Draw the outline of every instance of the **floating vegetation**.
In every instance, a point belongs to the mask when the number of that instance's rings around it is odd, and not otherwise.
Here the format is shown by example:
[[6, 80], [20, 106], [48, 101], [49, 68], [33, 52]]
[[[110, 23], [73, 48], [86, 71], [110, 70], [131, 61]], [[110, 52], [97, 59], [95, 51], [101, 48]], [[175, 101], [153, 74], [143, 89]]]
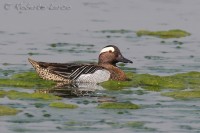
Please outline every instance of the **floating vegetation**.
[[[160, 76], [148, 74], [138, 74], [130, 72], [125, 73], [130, 80], [128, 81], [114, 81], [112, 80], [101, 83], [103, 87], [108, 89], [115, 90], [123, 89], [131, 87], [140, 87], [149, 90], [158, 91], [162, 89], [185, 89], [189, 87], [192, 89], [193, 88], [200, 88], [200, 72], [192, 72], [177, 74], [169, 76]], [[53, 87], [56, 83], [52, 81], [49, 81], [41, 79], [35, 72], [25, 72], [23, 73], [15, 74], [10, 78], [1, 78], [0, 81], [0, 86], [22, 87], [25, 88], [40, 88], [44, 87], [46, 88]], [[4, 94], [0, 94], [0, 96], [2, 95]]]
[[55, 85], [56, 84], [52, 81], [49, 81], [41, 79], [35, 72], [23, 72], [25, 73], [14, 74], [12, 77], [8, 78], [4, 79], [6, 78], [1, 78], [0, 81], [0, 86], [6, 86], [17, 87], [30, 88], [34, 88], [51, 87]]
[[[112, 80], [101, 83], [100, 85], [105, 88], [111, 90], [119, 90], [128, 88], [133, 87], [140, 87], [147, 90], [154, 91], [159, 91], [163, 89], [176, 89], [183, 90], [188, 88], [198, 90], [200, 89], [200, 72], [190, 72], [172, 75], [170, 76], [160, 76], [148, 74], [138, 74], [130, 72], [125, 73], [129, 79], [129, 81], [114, 81]], [[47, 88], [55, 86], [55, 82], [43, 80], [34, 72], [23, 72], [25, 73], [15, 74], [10, 78], [5, 79], [0, 79], [0, 86], [20, 87], [27, 88], [39, 88], [43, 87]], [[2, 97], [6, 96], [11, 99], [42, 99], [46, 100], [59, 99], [61, 98], [52, 95], [41, 93], [30, 93], [14, 91], [0, 91], [0, 97]], [[173, 97], [172, 93], [167, 93], [169, 94]], [[186, 92], [182, 92], [180, 94], [184, 93]], [[175, 97], [181, 97], [179, 96], [175, 95], [177, 96]]]
[[184, 43], [179, 41], [174, 40], [173, 43], [175, 44], [182, 45]]
[[60, 100], [63, 98], [49, 94], [37, 93], [33, 93], [21, 92], [13, 90], [7, 91], [5, 91], [1, 90], [0, 93], [0, 95], [4, 97], [6, 96], [10, 99], [14, 100], [19, 99], [34, 99], [49, 100]]
[[8, 107], [9, 106], [4, 106], [0, 105], [0, 116], [9, 115], [16, 115], [19, 111], [20, 113], [20, 111], [14, 108]]
[[[161, 76], [146, 74], [141, 74], [127, 73], [128, 76], [131, 81], [119, 82], [121, 81], [107, 81], [103, 83], [102, 84], [103, 87], [112, 90], [118, 90], [130, 87], [139, 87], [152, 91], [159, 91], [163, 89], [174, 89], [174, 92], [168, 92], [162, 93], [162, 95], [171, 97], [175, 98], [184, 99], [196, 98], [200, 98], [200, 72], [188, 72], [186, 73], [177, 74], [170, 76]], [[187, 89], [189, 88], [192, 90], [190, 91], [185, 91], [183, 90]]]
[[31, 118], [35, 116], [29, 113], [24, 113], [25, 116]]
[[139, 36], [145, 36], [143, 35], [153, 36], [165, 39], [170, 38], [179, 38], [184, 37], [192, 35], [191, 34], [185, 31], [178, 29], [172, 29], [174, 30], [162, 31], [156, 31], [142, 30], [137, 31], [136, 34]]
[[72, 46], [75, 47], [73, 46], [78, 47], [94, 47], [94, 45], [92, 44], [86, 44], [74, 43], [76, 44], [72, 43], [53, 43], [48, 45], [50, 45], [50, 46], [54, 48], [57, 47], [71, 46]]
[[49, 114], [44, 114], [43, 117], [51, 117], [51, 115]]
[[162, 93], [163, 96], [174, 97], [172, 98], [181, 99], [187, 99], [196, 98], [200, 98], [200, 90], [197, 91], [195, 90], [191, 91], [180, 91], [168, 92]]
[[58, 108], [62, 108], [73, 109], [78, 108], [78, 106], [74, 104], [68, 104], [61, 102], [53, 102], [48, 105], [51, 107]]
[[97, 108], [106, 109], [138, 109], [141, 108], [137, 105], [132, 103], [124, 103], [110, 102], [104, 102], [106, 103], [102, 103], [97, 106]]
[[135, 121], [120, 122], [116, 121], [108, 121], [104, 119], [103, 119], [99, 121], [86, 121], [88, 120], [82, 121], [73, 120], [65, 122], [65, 126], [64, 128], [72, 130], [72, 129], [77, 130], [77, 128], [80, 130], [86, 129], [86, 130], [94, 128], [94, 130], [102, 130], [102, 127], [100, 126], [99, 128], [99, 125], [103, 125], [109, 126], [115, 129], [120, 129], [124, 128], [137, 129], [135, 130], [139, 129], [139, 130], [144, 132], [147, 131], [154, 131], [157, 129], [147, 127], [146, 125], [145, 127], [145, 122]]
[[107, 89], [112, 90], [120, 90], [121, 89], [133, 87], [135, 85], [131, 82], [133, 81], [119, 81], [109, 80], [111, 81], [107, 81], [99, 84], [101, 85], [101, 86]]
[[121, 29], [117, 30], [106, 30], [98, 31], [96, 32], [109, 33], [120, 33], [121, 34], [133, 32], [134, 31], [124, 29]]
[[[6, 70], [0, 69], [0, 76], [8, 76], [14, 73], [16, 71], [12, 70]], [[9, 65], [9, 64], [8, 63], [8, 65]]]
[[156, 56], [145, 56], [143, 57], [149, 60], [164, 60], [165, 58], [166, 57]]
[[159, 91], [162, 89], [185, 89], [189, 88], [193, 89], [200, 88], [200, 72], [192, 72], [177, 74], [170, 76], [161, 76], [146, 74], [138, 74], [132, 73], [128, 72], [130, 73], [126, 73], [130, 81], [107, 81], [101, 84], [103, 87], [112, 90], [118, 90], [130, 87], [140, 87], [148, 90], [155, 91]]
[[31, 56], [36, 55], [40, 55], [40, 53], [36, 53], [30, 52], [27, 54]]
[[40, 103], [36, 103], [34, 104], [36, 108], [43, 108], [45, 105], [46, 104]]
[[12, 64], [9, 63], [4, 63], [1, 65], [8, 66]]
[[61, 53], [61, 52], [76, 53], [95, 53], [96, 51], [97, 50], [93, 50], [94, 45], [93, 44], [89, 44], [73, 43], [54, 43], [50, 44], [47, 44], [51, 47], [46, 50], [50, 50], [52, 51]]
[[88, 48], [82, 49], [84, 48], [65, 48], [67, 49], [59, 48], [51, 48], [47, 50], [50, 50], [61, 53], [62, 52], [75, 53], [96, 53], [96, 51]]

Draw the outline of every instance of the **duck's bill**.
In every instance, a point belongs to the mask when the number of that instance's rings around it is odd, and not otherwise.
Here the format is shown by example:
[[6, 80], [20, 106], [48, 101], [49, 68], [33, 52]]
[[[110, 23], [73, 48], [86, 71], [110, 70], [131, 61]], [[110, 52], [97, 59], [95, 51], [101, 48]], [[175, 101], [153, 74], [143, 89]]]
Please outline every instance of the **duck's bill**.
[[129, 63], [134, 63], [130, 60], [125, 58], [126, 57], [121, 56], [120, 55], [117, 59], [118, 62]]

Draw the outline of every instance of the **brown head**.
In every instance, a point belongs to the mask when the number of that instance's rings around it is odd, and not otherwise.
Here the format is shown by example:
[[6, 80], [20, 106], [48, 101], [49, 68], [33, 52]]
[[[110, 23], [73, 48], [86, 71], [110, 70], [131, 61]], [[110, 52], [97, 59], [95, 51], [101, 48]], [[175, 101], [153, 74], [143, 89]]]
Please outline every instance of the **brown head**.
[[119, 62], [128, 63], [133, 63], [132, 61], [127, 59], [124, 57], [123, 56], [120, 51], [119, 48], [114, 45], [109, 45], [105, 47], [101, 50], [99, 57], [98, 65], [99, 64], [111, 64], [115, 66], [117, 65], [115, 64]]

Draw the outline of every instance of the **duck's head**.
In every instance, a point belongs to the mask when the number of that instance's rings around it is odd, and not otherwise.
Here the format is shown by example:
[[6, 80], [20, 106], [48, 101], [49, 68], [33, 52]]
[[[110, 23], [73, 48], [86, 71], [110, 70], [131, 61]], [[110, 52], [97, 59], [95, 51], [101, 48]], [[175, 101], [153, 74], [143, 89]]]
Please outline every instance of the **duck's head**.
[[115, 64], [119, 62], [128, 63], [133, 63], [132, 61], [127, 59], [124, 57], [123, 56], [120, 51], [119, 48], [114, 45], [109, 45], [105, 47], [104, 47], [101, 51], [99, 55], [99, 60], [98, 64], [111, 64], [115, 66], [117, 65]]

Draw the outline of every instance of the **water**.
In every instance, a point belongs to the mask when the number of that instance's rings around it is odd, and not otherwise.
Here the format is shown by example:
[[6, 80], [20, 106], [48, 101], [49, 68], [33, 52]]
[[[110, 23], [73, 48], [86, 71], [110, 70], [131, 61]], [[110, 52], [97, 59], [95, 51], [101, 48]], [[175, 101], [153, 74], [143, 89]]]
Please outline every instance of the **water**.
[[[170, 75], [176, 73], [191, 71], [200, 71], [200, 65], [199, 50], [200, 44], [198, 27], [200, 19], [199, 11], [200, 5], [200, 1], [196, 0], [191, 1], [183, 0], [145, 0], [141, 1], [137, 0], [103, 0], [99, 1], [85, 0], [81, 1], [75, 0], [62, 0], [58, 1], [52, 0], [45, 1], [37, 0], [16, 1], [12, 0], [1, 0], [0, 3], [0, 65], [1, 69], [9, 71], [8, 75], [1, 74], [1, 77], [8, 77], [13, 73], [24, 71], [33, 70], [26, 58], [30, 57], [36, 60], [52, 62], [91, 61], [97, 62], [97, 60], [100, 49], [108, 44], [117, 44], [124, 56], [134, 62], [126, 67], [135, 68], [137, 73], [147, 73], [161, 75]], [[129, 88], [134, 92], [130, 94], [125, 94], [120, 91], [104, 91], [99, 93], [115, 97], [119, 101], [129, 101], [141, 105], [143, 109], [135, 110], [106, 110], [96, 109], [98, 98], [94, 97], [66, 98], [62, 101], [69, 103], [79, 103], [80, 108], [73, 110], [53, 109], [46, 106], [42, 108], [36, 108], [34, 104], [37, 102], [46, 104], [47, 106], [48, 102], [41, 101], [1, 99], [0, 103], [13, 106], [24, 111], [15, 116], [4, 116], [0, 118], [0, 127], [2, 132], [10, 133], [17, 132], [112, 132], [150, 132], [177, 133], [200, 132], [199, 119], [199, 113], [200, 105], [197, 99], [183, 101], [161, 96], [159, 92], [146, 92], [142, 95], [136, 92], [139, 88]], [[136, 36], [135, 31], [141, 29], [158, 30], [181, 29], [190, 32], [192, 35], [188, 37], [178, 39], [161, 39], [147, 36], [141, 37]], [[120, 33], [100, 32], [103, 30], [119, 30], [121, 29], [129, 30], [132, 32]], [[126, 125], [127, 122], [142, 122], [143, 126], [131, 127]], [[66, 7], [66, 9], [60, 9], [50, 10], [51, 7]], [[52, 48], [53, 43], [62, 44]], [[24, 8], [28, 6], [32, 6], [33, 10]], [[34, 9], [38, 6], [42, 6], [44, 9]], [[12, 88], [0, 87], [5, 90], [17, 88]], [[176, 44], [174, 41], [182, 42], [182, 45]], [[19, 91], [26, 91], [22, 87]], [[82, 101], [89, 101], [88, 105]], [[31, 118], [27, 113], [35, 116]], [[160, 42], [164, 40], [165, 44]]]

